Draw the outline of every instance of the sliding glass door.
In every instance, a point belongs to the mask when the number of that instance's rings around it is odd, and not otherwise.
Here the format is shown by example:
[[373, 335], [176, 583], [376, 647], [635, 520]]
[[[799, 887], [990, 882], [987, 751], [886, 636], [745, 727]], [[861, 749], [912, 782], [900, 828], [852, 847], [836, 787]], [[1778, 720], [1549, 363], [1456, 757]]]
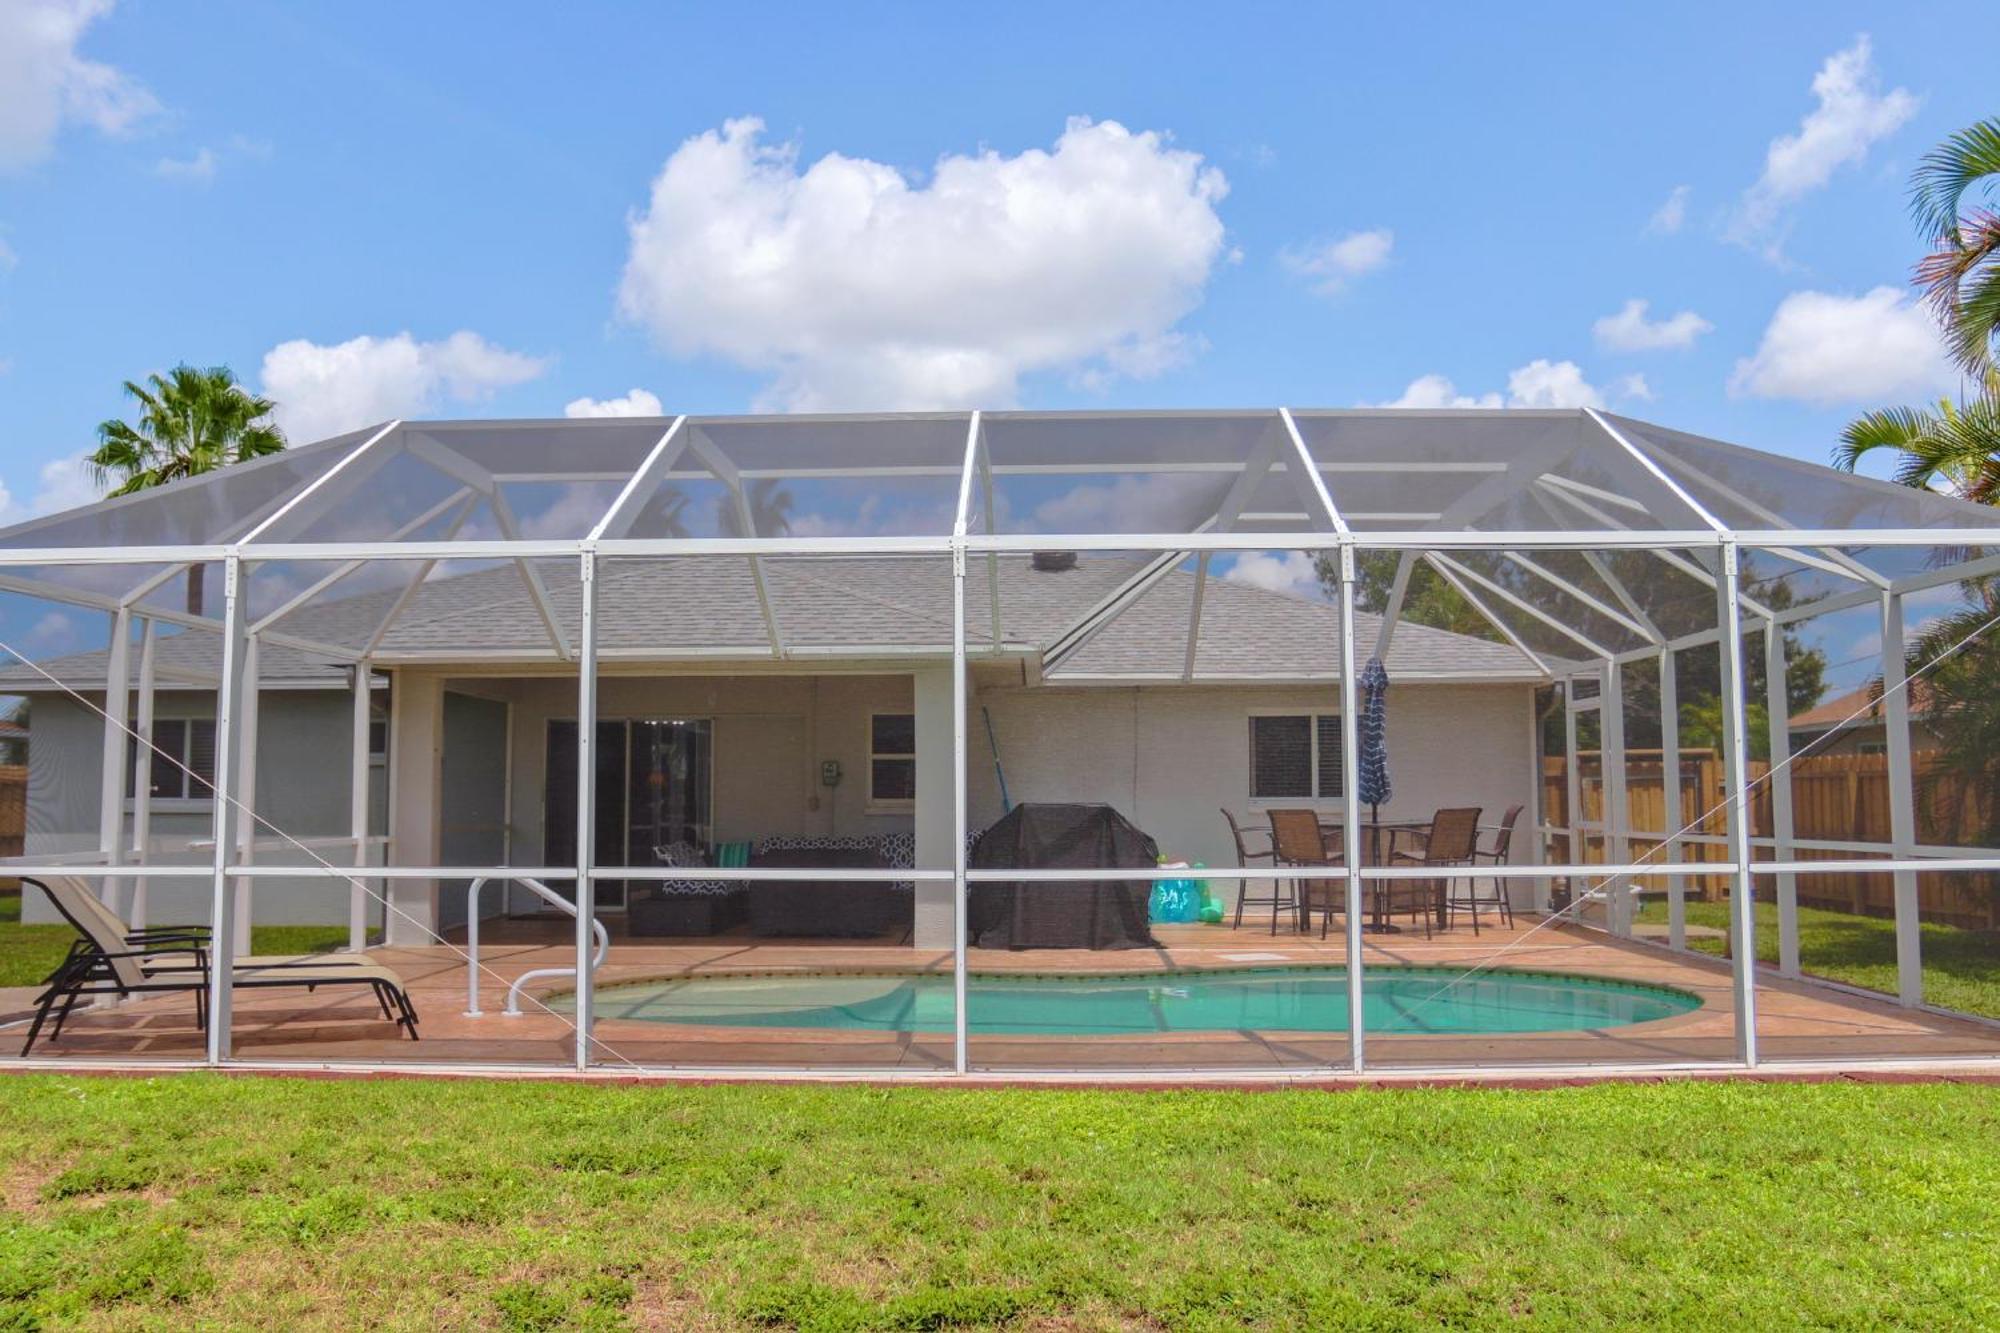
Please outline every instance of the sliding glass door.
[[705, 849], [711, 840], [711, 723], [706, 720], [633, 720], [628, 723], [624, 856], [616, 863], [635, 867], [660, 864], [658, 851], [678, 842]]
[[[679, 842], [706, 849], [712, 836], [712, 723], [706, 719], [601, 719], [597, 725], [596, 766], [597, 797], [593, 857], [599, 867], [661, 865], [660, 850]], [[560, 719], [549, 721], [545, 763], [544, 856], [550, 866], [576, 862], [576, 721]], [[626, 901], [627, 881], [600, 877], [595, 898], [600, 910], [622, 910]]]

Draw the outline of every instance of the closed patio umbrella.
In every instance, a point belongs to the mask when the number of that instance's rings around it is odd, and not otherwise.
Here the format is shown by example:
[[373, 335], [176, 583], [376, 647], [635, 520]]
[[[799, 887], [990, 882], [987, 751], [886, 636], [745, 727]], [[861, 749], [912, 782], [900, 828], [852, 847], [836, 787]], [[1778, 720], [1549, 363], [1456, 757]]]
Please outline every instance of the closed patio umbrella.
[[1358, 759], [1358, 799], [1371, 807], [1371, 823], [1379, 822], [1379, 805], [1389, 800], [1392, 794], [1386, 745], [1386, 699], [1389, 677], [1379, 657], [1370, 657], [1359, 681], [1363, 692], [1357, 737]]

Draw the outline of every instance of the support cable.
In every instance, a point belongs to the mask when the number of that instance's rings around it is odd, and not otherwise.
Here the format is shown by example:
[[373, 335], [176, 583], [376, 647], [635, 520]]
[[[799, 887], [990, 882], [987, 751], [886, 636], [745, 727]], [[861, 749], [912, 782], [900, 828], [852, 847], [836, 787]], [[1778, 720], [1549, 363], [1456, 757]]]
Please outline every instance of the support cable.
[[[1663, 838], [1647, 854], [1629, 864], [1639, 866], [1667, 850], [1674, 841], [1702, 827], [1713, 815], [1736, 808], [1731, 817], [1748, 818], [1751, 797], [1756, 790], [1839, 734], [1842, 728], [1873, 711], [1881, 701], [1872, 698], [1759, 778], [1744, 784], [1741, 794], [1728, 797]], [[1609, 898], [1607, 890], [1621, 880], [1632, 881], [1636, 876], [1630, 870], [1606, 876], [1573, 898], [1570, 904], [1548, 916], [1490, 956], [1457, 975], [1429, 995], [1414, 1002], [1415, 1009], [1439, 999], [1468, 980], [1498, 965], [1499, 961], [1547, 927], [1561, 923], [1562, 918], [1588, 904]], [[1907, 674], [1896, 690], [1906, 692], [1921, 679], [2000, 624], [1998, 612], [1918, 670]], [[1754, 940], [1745, 943], [1752, 953], [1746, 964], [1755, 971]], [[1626, 892], [1636, 894], [1639, 890], [1635, 883]]]

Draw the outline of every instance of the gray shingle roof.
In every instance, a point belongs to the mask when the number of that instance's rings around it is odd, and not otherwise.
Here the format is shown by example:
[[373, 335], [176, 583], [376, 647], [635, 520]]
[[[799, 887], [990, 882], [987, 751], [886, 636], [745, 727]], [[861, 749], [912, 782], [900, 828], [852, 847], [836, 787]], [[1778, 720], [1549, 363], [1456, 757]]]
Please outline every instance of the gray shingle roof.
[[[950, 651], [952, 595], [948, 560], [928, 557], [774, 558], [762, 562], [766, 592], [787, 650], [826, 655]], [[768, 653], [769, 643], [750, 562], [738, 556], [602, 562], [598, 598], [599, 644], [605, 656], [757, 658]], [[383, 660], [530, 660], [549, 656], [547, 631], [519, 570], [507, 565], [426, 580], [403, 608], [377, 650]], [[1212, 577], [1206, 579], [1195, 665], [1196, 676], [1214, 679], [1332, 678], [1338, 672], [1338, 611], [1327, 603]], [[1167, 573], [1048, 671], [1048, 680], [1181, 678], [1196, 576], [1183, 567]], [[1024, 557], [996, 560], [1003, 647], [1045, 651], [1144, 567], [1139, 557], [1084, 558], [1066, 571], [1036, 571]], [[1407, 623], [1398, 627], [1387, 664], [1392, 677], [1538, 678], [1535, 664], [1510, 646]], [[277, 626], [291, 635], [351, 650], [365, 646], [403, 592], [388, 586], [305, 607]], [[162, 681], [213, 676], [220, 658], [217, 636], [186, 632], [161, 635], [158, 659]], [[335, 684], [345, 676], [341, 662], [273, 644], [261, 655], [262, 676], [270, 683]], [[580, 632], [580, 585], [574, 563], [550, 561], [537, 567], [557, 623], [573, 644]], [[975, 556], [967, 573], [967, 642], [974, 651], [992, 644], [992, 580], [985, 560]], [[67, 684], [103, 686], [106, 655], [100, 650], [42, 664]], [[0, 687], [48, 687], [31, 667], [0, 668]], [[1357, 650], [1365, 657], [1379, 632], [1379, 617], [1358, 613]]]

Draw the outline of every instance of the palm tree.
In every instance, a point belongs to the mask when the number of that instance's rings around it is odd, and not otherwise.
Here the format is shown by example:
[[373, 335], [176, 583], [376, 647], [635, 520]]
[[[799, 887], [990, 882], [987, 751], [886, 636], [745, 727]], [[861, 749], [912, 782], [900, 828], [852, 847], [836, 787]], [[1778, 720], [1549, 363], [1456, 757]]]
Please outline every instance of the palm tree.
[[[137, 425], [115, 418], [98, 426], [99, 447], [86, 459], [99, 483], [110, 487], [109, 495], [125, 495], [210, 472], [243, 460], [283, 451], [285, 436], [268, 419], [276, 404], [246, 391], [225, 366], [200, 369], [180, 363], [165, 375], [148, 374], [150, 388], [128, 380], [122, 387], [139, 405]], [[191, 615], [202, 612], [202, 566], [192, 565], [188, 568], [186, 602]]]
[[659, 529], [655, 536], [686, 536], [688, 532], [688, 493], [679, 486], [665, 486], [648, 507], [652, 512], [652, 525]]
[[2000, 214], [1983, 201], [1966, 208], [1966, 196], [1976, 191], [1990, 198], [2000, 181], [2000, 119], [1987, 119], [1955, 134], [1926, 156], [1912, 177], [1912, 208], [1933, 249], [1916, 267], [1916, 281], [1937, 313], [1955, 357], [1971, 376], [1984, 376], [1993, 366], [1994, 341], [2000, 334]]
[[1894, 407], [1866, 414], [1850, 423], [1833, 455], [1834, 464], [1852, 472], [1864, 455], [1886, 448], [1902, 455], [1896, 479], [1912, 487], [1943, 490], [1980, 503], [2000, 504], [2000, 371], [1993, 360], [1994, 340], [2000, 333], [2000, 215], [1982, 201], [1967, 207], [1968, 195], [1988, 196], [2000, 183], [2000, 119], [1987, 119], [1953, 135], [1926, 156], [1911, 178], [1912, 210], [1932, 250], [1916, 267], [1914, 279], [1936, 314], [1954, 357], [1979, 386], [1979, 392], [1962, 403], [1941, 398], [1935, 407]]
[[1996, 620], [2000, 620], [2000, 586], [1987, 579], [1962, 584], [1966, 603], [1924, 628], [1908, 648], [1907, 671], [1922, 678], [1929, 698], [1929, 728], [1940, 738], [1936, 765], [1919, 779], [1919, 794], [1946, 836], [1984, 846], [2000, 836], [2000, 687], [2000, 641], [1991, 637]]
[[1895, 478], [1905, 485], [1922, 489], [1944, 489], [1963, 498], [1985, 504], [2000, 504], [2000, 371], [1987, 371], [1984, 394], [1960, 405], [1942, 397], [1934, 408], [1901, 407], [1878, 410], [1855, 419], [1844, 430], [1833, 459], [1837, 466], [1852, 472], [1865, 455], [1884, 448], [1901, 454]]
[[745, 503], [750, 512], [752, 532], [742, 532], [733, 495], [726, 494], [719, 498], [717, 505], [717, 520], [720, 531], [727, 537], [782, 536], [791, 532], [790, 512], [794, 502], [792, 494], [778, 478], [761, 478], [750, 482], [745, 495]]
[[[1891, 408], [1864, 415], [1849, 424], [1833, 457], [1836, 464], [1852, 472], [1862, 457], [1882, 448], [1901, 454], [1896, 480], [1915, 488], [1946, 491], [1978, 503], [2000, 506], [2000, 371], [1993, 354], [2000, 327], [2000, 215], [1984, 203], [1965, 208], [1968, 193], [1988, 195], [2000, 184], [2000, 119], [1989, 119], [1957, 133], [1927, 156], [1912, 177], [1912, 206], [1932, 250], [1916, 267], [1914, 280], [1935, 312], [1955, 360], [1979, 385], [1979, 393], [1964, 402], [1941, 399], [1934, 408]], [[1941, 738], [1936, 761], [1919, 781], [1919, 795], [1933, 816], [1949, 815], [1948, 837], [2000, 838], [2000, 641], [1990, 636], [2000, 617], [2000, 582], [1990, 576], [1964, 580], [1962, 607], [1925, 627], [1908, 647], [1905, 671], [1928, 691], [1931, 729]], [[1939, 797], [1950, 792], [1957, 809], [1941, 811]]]

